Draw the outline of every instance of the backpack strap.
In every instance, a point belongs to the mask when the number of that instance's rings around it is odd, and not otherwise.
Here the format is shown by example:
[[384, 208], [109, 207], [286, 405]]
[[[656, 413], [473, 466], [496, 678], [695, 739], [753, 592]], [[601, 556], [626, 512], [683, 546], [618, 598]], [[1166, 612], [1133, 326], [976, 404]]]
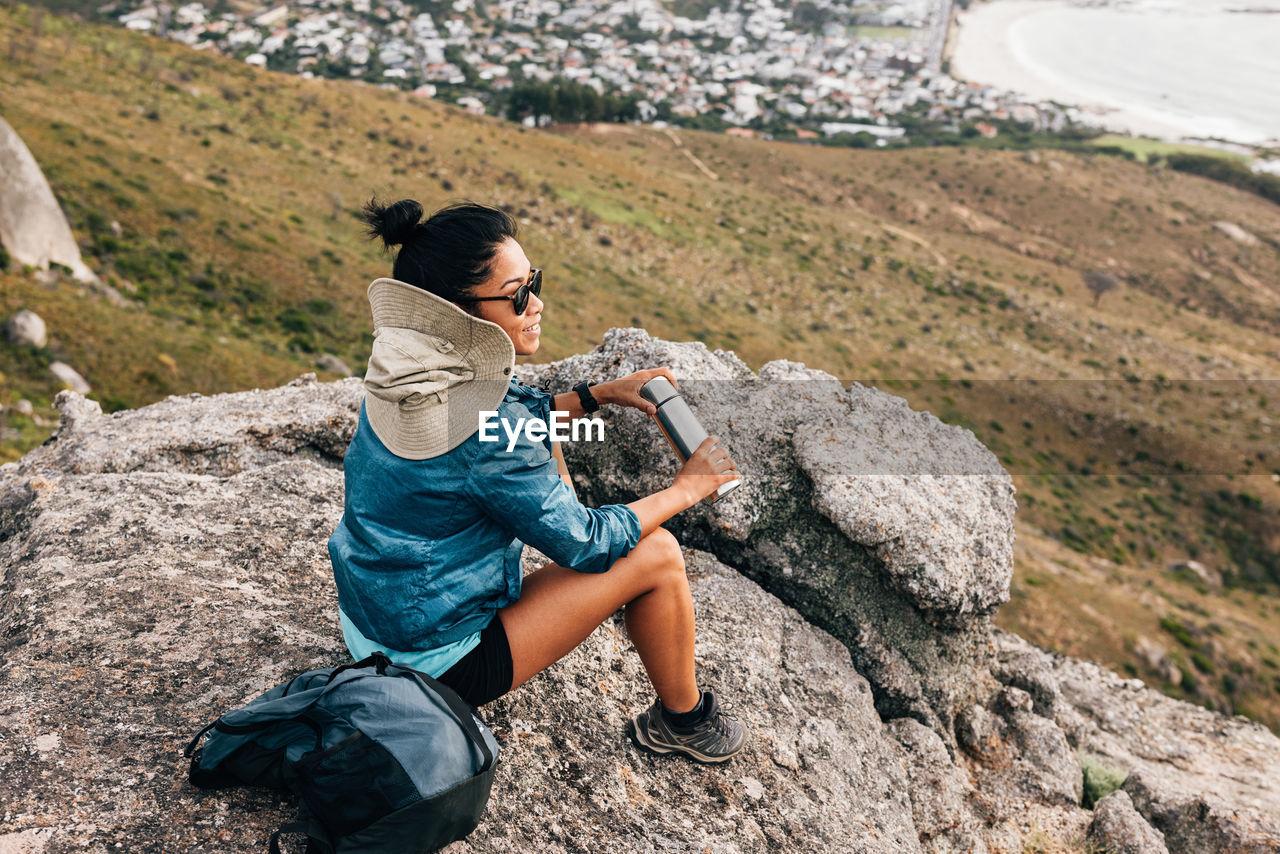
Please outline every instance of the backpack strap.
[[283, 825], [271, 835], [269, 842], [269, 854], [281, 854], [279, 842], [280, 836], [287, 834], [308, 834], [308, 843], [306, 852], [319, 851], [313, 848], [311, 835], [312, 823], [305, 821], [295, 821]]
[[299, 802], [299, 819], [281, 826], [269, 839], [269, 854], [282, 854], [279, 844], [279, 838], [283, 835], [306, 834], [306, 846], [303, 854], [336, 854], [337, 847], [335, 840], [324, 825], [309, 811], [305, 799]]
[[394, 664], [384, 652], [377, 650], [364, 659], [334, 668], [327, 679], [325, 684], [330, 684], [339, 674], [348, 670], [357, 669], [375, 665], [378, 675], [384, 675], [387, 666]]
[[215, 720], [201, 728], [189, 742], [184, 749], [184, 757], [191, 758], [195, 752], [196, 746], [199, 741], [207, 732], [215, 727], [218, 722], [218, 719]]

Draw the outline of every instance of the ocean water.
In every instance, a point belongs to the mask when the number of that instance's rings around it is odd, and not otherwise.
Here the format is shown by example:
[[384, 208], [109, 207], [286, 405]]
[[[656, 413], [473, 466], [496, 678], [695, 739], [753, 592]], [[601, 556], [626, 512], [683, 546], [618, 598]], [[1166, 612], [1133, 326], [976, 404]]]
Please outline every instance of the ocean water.
[[1184, 136], [1223, 139], [1254, 144], [1280, 139], [1280, 0], [1140, 0], [1110, 7], [1046, 4], [1045, 9], [1028, 11], [1010, 24], [1007, 36], [1009, 49], [1019, 64], [1058, 87], [1078, 94], [1081, 100], [1108, 106], [1153, 123], [1179, 129]]

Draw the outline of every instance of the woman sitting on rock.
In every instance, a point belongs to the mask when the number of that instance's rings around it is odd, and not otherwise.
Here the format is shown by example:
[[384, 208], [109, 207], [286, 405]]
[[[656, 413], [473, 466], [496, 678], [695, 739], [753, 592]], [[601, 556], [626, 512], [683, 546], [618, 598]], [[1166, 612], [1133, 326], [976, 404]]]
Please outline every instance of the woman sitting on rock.
[[[701, 762], [723, 762], [743, 750], [744, 729], [722, 713], [712, 692], [699, 690], [694, 668], [694, 609], [680, 545], [660, 524], [739, 475], [729, 454], [708, 438], [690, 458], [669, 487], [626, 505], [587, 508], [577, 500], [558, 448], [549, 439], [535, 440], [522, 431], [512, 449], [501, 427], [498, 441], [481, 441], [480, 413], [496, 410], [498, 423], [538, 417], [549, 424], [552, 408], [576, 419], [606, 403], [654, 411], [639, 388], [655, 375], [675, 380], [664, 366], [555, 396], [515, 381], [514, 357], [536, 353], [542, 328], [541, 270], [533, 269], [516, 239], [515, 221], [500, 210], [475, 204], [450, 205], [421, 222], [423, 208], [407, 199], [385, 207], [372, 201], [364, 209], [371, 236], [399, 249], [391, 278], [378, 278], [369, 288], [375, 335], [358, 426], [345, 458], [345, 511], [329, 542], [346, 645], [356, 660], [382, 649], [393, 659], [435, 676], [476, 707], [503, 695], [566, 655], [621, 606], [625, 608], [625, 625], [658, 696], [652, 706], [633, 718], [631, 735], [641, 747], [662, 753], [679, 752]], [[523, 578], [521, 555], [526, 542], [555, 562]]]

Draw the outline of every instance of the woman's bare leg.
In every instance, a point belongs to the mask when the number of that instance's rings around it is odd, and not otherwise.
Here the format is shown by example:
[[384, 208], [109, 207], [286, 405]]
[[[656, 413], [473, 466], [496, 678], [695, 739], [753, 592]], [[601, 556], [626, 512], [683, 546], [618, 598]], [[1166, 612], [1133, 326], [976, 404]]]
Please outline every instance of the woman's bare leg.
[[655, 689], [665, 706], [673, 711], [686, 711], [696, 706], [701, 696], [694, 675], [694, 610], [682, 553], [674, 536], [661, 527], [645, 538], [625, 557], [617, 560], [605, 574], [580, 573], [553, 563], [525, 577], [520, 599], [499, 612], [511, 648], [514, 668], [513, 689], [569, 653], [618, 608], [625, 606], [625, 624]]

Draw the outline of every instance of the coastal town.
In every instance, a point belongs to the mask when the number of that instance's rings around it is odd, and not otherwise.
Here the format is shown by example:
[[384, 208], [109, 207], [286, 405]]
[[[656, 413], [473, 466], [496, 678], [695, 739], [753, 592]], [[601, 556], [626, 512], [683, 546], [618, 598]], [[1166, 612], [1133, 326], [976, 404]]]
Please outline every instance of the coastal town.
[[837, 137], [861, 144], [886, 145], [923, 121], [961, 133], [994, 136], [1004, 121], [1039, 131], [1058, 132], [1073, 121], [1069, 110], [992, 88], [961, 82], [946, 73], [945, 47], [953, 0], [887, 0], [856, 6], [830, 0], [725, 0], [580, 0], [571, 4], [550, 0], [303, 0], [245, 10], [220, 0], [173, 6], [148, 0], [122, 0], [99, 9], [130, 29], [148, 32], [274, 70], [311, 76], [353, 78], [451, 101], [472, 112], [507, 115], [532, 125], [550, 121], [549, 115], [517, 115], [510, 95], [533, 84], [580, 87], [626, 101], [628, 120], [690, 124], [747, 135], [783, 132], [800, 138]]

